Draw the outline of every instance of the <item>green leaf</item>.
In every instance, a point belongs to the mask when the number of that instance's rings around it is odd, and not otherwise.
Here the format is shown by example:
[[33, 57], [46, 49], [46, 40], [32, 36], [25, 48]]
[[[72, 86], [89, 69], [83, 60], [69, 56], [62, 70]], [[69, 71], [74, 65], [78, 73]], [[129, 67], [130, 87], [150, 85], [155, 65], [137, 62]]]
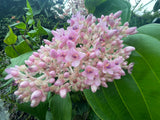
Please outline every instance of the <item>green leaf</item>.
[[[88, 102], [97, 115], [102, 119], [107, 120], [156, 120], [160, 118], [159, 110], [160, 106], [160, 90], [159, 92], [160, 86], [160, 62], [159, 64], [160, 58], [160, 40], [158, 36], [159, 31], [155, 34], [153, 29], [146, 29], [152, 26], [153, 28], [152, 24], [147, 26], [143, 26], [137, 30], [146, 34], [139, 33], [135, 35], [129, 36], [124, 42], [125, 44], [130, 46], [134, 46], [136, 49], [132, 54], [128, 61], [133, 62], [135, 64], [131, 75], [128, 74], [120, 79], [122, 80], [117, 80], [111, 83], [108, 83], [109, 88], [101, 88], [95, 93], [93, 93], [89, 90], [84, 91], [86, 97]], [[155, 30], [157, 30], [159, 26], [154, 26]], [[147, 32], [151, 34], [147, 36]]]
[[47, 111], [48, 109], [48, 101], [44, 101], [46, 102], [42, 102], [36, 107], [30, 107], [30, 103], [27, 103], [17, 104], [18, 106], [18, 110], [20, 110], [30, 114], [36, 117], [40, 120], [45, 120]]
[[50, 108], [54, 119], [52, 120], [71, 120], [72, 107], [71, 98], [70, 100], [70, 96], [68, 93], [67, 96], [64, 98], [62, 98], [58, 95], [54, 95], [51, 99], [49, 103]]
[[158, 11], [160, 8], [160, 1], [158, 0], [157, 1], [154, 6], [153, 9], [154, 12]]
[[35, 23], [34, 19], [29, 19], [28, 24], [31, 25], [35, 24]]
[[[13, 58], [30, 51], [29, 52], [33, 50], [28, 46], [28, 44], [26, 43], [26, 41], [23, 41], [19, 43], [18, 45], [15, 45], [15, 49], [17, 50], [15, 51], [12, 46], [8, 46], [5, 48], [5, 52], [7, 54], [7, 56], [12, 57]], [[16, 52], [16, 51], [18, 51]], [[17, 53], [17, 52], [19, 52]]]
[[28, 36], [32, 37], [32, 38], [36, 36], [38, 34], [37, 30], [32, 30], [28, 32]]
[[13, 26], [19, 29], [26, 29], [26, 24], [22, 22], [18, 23], [15, 23], [9, 26], [12, 27], [13, 27]]
[[6, 46], [8, 47], [5, 47], [5, 51], [6, 55], [12, 58], [17, 57], [18, 57], [18, 53], [10, 46]]
[[12, 58], [11, 60], [11, 64], [8, 66], [6, 67], [15, 67], [15, 65], [21, 65], [25, 63], [25, 59], [26, 61], [29, 57], [30, 56], [31, 56], [33, 52], [28, 52], [26, 53], [21, 55], [15, 58]]
[[52, 32], [50, 32], [52, 31], [46, 28], [43, 27], [42, 26], [43, 30], [45, 30], [48, 35], [48, 39], [51, 40], [53, 36]]
[[16, 43], [17, 37], [13, 32], [11, 27], [9, 26], [8, 25], [9, 31], [6, 36], [4, 40], [4, 43], [8, 44], [6, 45], [11, 45]]
[[88, 10], [89, 13], [94, 13], [95, 10], [97, 6], [101, 4], [106, 1], [108, 0], [85, 0], [85, 6]]
[[[21, 55], [15, 58], [10, 59], [11, 63], [11, 64], [7, 66], [7, 68], [14, 67], [16, 66], [14, 65], [18, 65], [19, 66], [25, 63], [25, 59], [26, 61], [29, 57], [30, 56], [31, 56], [33, 52], [28, 52], [26, 53]], [[3, 74], [5, 77], [6, 73], [4, 70], [2, 74]]]
[[51, 112], [49, 111], [47, 111], [46, 115], [46, 119], [44, 120], [53, 120], [53, 116]]
[[[160, 40], [160, 33], [157, 31], [160, 31], [160, 24], [159, 24], [153, 23], [155, 24], [148, 24], [143, 26], [139, 28], [138, 29], [138, 34], [141, 33], [139, 34], [144, 34], [149, 35], [156, 38], [156, 39]], [[151, 33], [151, 31], [152, 31], [152, 32]]]
[[26, 4], [27, 8], [26, 7], [27, 11], [26, 16], [27, 20], [26, 18], [26, 23], [28, 23], [30, 25], [34, 24], [33, 16], [33, 12], [29, 2], [27, 1], [29, 0], [26, 0]]
[[93, 14], [97, 17], [100, 17], [102, 15], [107, 15], [111, 13], [114, 13], [120, 10], [122, 10], [122, 16], [121, 14], [122, 22], [122, 23], [126, 23], [124, 22], [129, 21], [131, 10], [130, 11], [131, 6], [130, 3], [124, 0], [106, 0], [108, 1], [104, 2], [96, 7], [96, 8]]
[[32, 12], [32, 9], [28, 0], [26, 0], [27, 10], [28, 8], [28, 13], [34, 14]]
[[47, 35], [47, 33], [41, 25], [40, 23], [38, 24], [37, 25], [37, 29], [38, 35]]
[[9, 79], [11, 80], [8, 80], [3, 84], [0, 86], [0, 89], [2, 89], [12, 83], [13, 79]]

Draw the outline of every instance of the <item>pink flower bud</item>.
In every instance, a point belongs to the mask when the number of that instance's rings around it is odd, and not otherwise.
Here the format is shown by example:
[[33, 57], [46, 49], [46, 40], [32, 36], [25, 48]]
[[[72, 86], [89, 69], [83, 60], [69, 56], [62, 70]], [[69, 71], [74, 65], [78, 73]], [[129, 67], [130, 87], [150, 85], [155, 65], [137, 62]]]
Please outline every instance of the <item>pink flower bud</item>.
[[97, 64], [97, 68], [102, 68], [103, 66], [103, 62], [99, 61]]
[[70, 74], [68, 73], [70, 72], [65, 72], [64, 75], [65, 78], [68, 78]]
[[48, 87], [47, 88], [46, 87], [44, 91], [46, 92], [49, 92], [50, 90], [50, 88]]
[[35, 99], [31, 101], [31, 107], [36, 107], [40, 102], [40, 100], [39, 99]]
[[126, 30], [126, 34], [130, 34], [131, 35], [136, 33], [137, 32], [136, 29], [138, 28], [134, 27], [130, 27], [132, 28], [129, 28]]
[[29, 82], [28, 81], [24, 81], [20, 83], [19, 87], [21, 88], [25, 88], [29, 86]]
[[89, 34], [90, 33], [92, 32], [92, 28], [90, 26], [88, 29]]
[[131, 46], [128, 46], [124, 48], [125, 53], [128, 53], [135, 50], [135, 48]]
[[112, 28], [115, 24], [115, 21], [111, 19], [109, 19], [109, 23]]
[[19, 95], [17, 99], [23, 99], [23, 95]]
[[35, 65], [33, 65], [28, 69], [32, 72], [37, 72], [38, 71], [38, 67]]
[[50, 56], [53, 58], [57, 58], [57, 53], [55, 49], [52, 49], [50, 52]]
[[93, 51], [90, 55], [91, 60], [92, 59], [96, 57], [95, 51], [94, 53]]
[[81, 32], [80, 35], [83, 39], [85, 34], [84, 32]]
[[89, 23], [92, 19], [93, 16], [91, 14], [87, 16], [86, 22]]
[[16, 77], [20, 74], [19, 73], [18, 71], [13, 71], [15, 70], [11, 71], [11, 75], [14, 77]]
[[114, 14], [114, 19], [118, 18], [121, 14], [122, 12], [123, 11], [119, 11]]
[[39, 90], [37, 90], [33, 92], [31, 96], [31, 100], [36, 99], [34, 98], [38, 98], [42, 96], [42, 92]]
[[42, 96], [41, 100], [43, 103], [46, 99], [46, 96], [44, 96], [46, 95]]
[[54, 85], [56, 86], [60, 86], [64, 84], [62, 83], [66, 82], [62, 79], [58, 79], [55, 83]]
[[110, 38], [118, 31], [116, 30], [108, 30], [107, 35], [108, 38]]
[[124, 26], [129, 26], [129, 24], [130, 23], [126, 22], [125, 21]]
[[25, 64], [27, 64], [29, 66], [33, 65], [33, 62], [29, 60], [25, 60]]
[[39, 67], [44, 68], [46, 67], [46, 63], [42, 62], [40, 62], [38, 63]]
[[51, 62], [51, 58], [49, 57], [45, 57], [44, 60], [44, 62], [49, 63]]
[[54, 77], [53, 79], [52, 77], [50, 80], [49, 78], [49, 83], [54, 83], [55, 81]]
[[35, 59], [33, 55], [32, 54], [29, 58], [30, 61], [34, 62]]
[[20, 95], [20, 92], [19, 91], [15, 91], [14, 94], [16, 95]]
[[94, 94], [97, 90], [97, 86], [95, 85], [91, 85], [91, 89]]
[[102, 76], [101, 81], [106, 81], [106, 79], [107, 78], [103, 77]]
[[101, 15], [101, 19], [104, 19], [104, 15]]
[[62, 90], [61, 88], [59, 92], [61, 97], [64, 98], [66, 97], [67, 91], [65, 88], [62, 88]]
[[50, 75], [54, 78], [56, 75], [55, 71], [50, 71], [49, 74]]
[[105, 52], [106, 48], [104, 47], [102, 47], [101, 50], [101, 52]]
[[39, 53], [35, 52], [33, 52], [33, 54], [35, 57], [39, 57]]
[[50, 45], [51, 43], [49, 40], [45, 39], [44, 40], [45, 44]]
[[35, 87], [33, 87], [29, 90], [31, 90], [31, 92], [33, 92], [37, 90], [37, 88]]
[[103, 87], [107, 88], [109, 86], [105, 83], [107, 82], [103, 82], [101, 83]]
[[35, 83], [33, 82], [31, 82], [29, 83], [30, 87], [34, 87], [35, 85]]
[[114, 41], [110, 44], [113, 46], [114, 46], [118, 43], [115, 41]]
[[88, 40], [84, 39], [83, 42], [83, 44], [87, 44], [88, 42]]

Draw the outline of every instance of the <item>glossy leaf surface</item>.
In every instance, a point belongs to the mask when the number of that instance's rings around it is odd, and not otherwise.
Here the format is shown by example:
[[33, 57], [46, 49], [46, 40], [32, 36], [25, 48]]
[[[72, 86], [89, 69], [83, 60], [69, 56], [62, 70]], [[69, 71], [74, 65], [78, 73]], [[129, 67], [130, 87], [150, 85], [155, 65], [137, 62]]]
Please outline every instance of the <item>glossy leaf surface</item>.
[[101, 4], [106, 1], [108, 0], [85, 0], [85, 5], [89, 12], [90, 13], [94, 13], [95, 10], [97, 6]]
[[[19, 44], [14, 46], [15, 47], [16, 51], [13, 49], [13, 47], [10, 46], [8, 46], [5, 48], [5, 52], [7, 55], [8, 56], [13, 58], [30, 51], [29, 52], [33, 50], [28, 46], [28, 44], [26, 43], [26, 41], [23, 41], [19, 43]], [[16, 52], [16, 51], [18, 51]]]
[[44, 101], [46, 102], [41, 102], [38, 106], [33, 108], [34, 107], [30, 107], [30, 103], [24, 103], [18, 104], [18, 109], [25, 112], [30, 114], [36, 117], [40, 120], [45, 120], [48, 108], [48, 101]]
[[[124, 42], [125, 44], [130, 46], [134, 46], [136, 49], [132, 54], [129, 60], [127, 61], [134, 62], [134, 65], [135, 64], [131, 75], [128, 74], [120, 79], [122, 80], [117, 80], [112, 83], [108, 83], [109, 88], [100, 88], [96, 93], [92, 93], [89, 89], [84, 92], [87, 99], [89, 103], [93, 109], [100, 118], [104, 120], [156, 120], [160, 118], [159, 110], [160, 106], [160, 90], [159, 92], [160, 86], [160, 62], [159, 64], [160, 58], [160, 43], [158, 35], [157, 30], [159, 26], [153, 25], [149, 25], [147, 26], [142, 26], [142, 27], [138, 29], [139, 33], [135, 35], [129, 36]], [[151, 29], [145, 29], [147, 28], [153, 28]], [[148, 33], [149, 35], [146, 34]]]
[[6, 45], [11, 45], [16, 43], [17, 39], [17, 37], [13, 32], [11, 27], [9, 26], [8, 25], [9, 31], [6, 36], [4, 40], [4, 43], [8, 44]]
[[26, 24], [23, 22], [19, 22], [21, 23], [15, 23], [9, 26], [11, 27], [15, 26], [16, 28], [21, 29], [26, 29]]
[[[86, 7], [89, 11], [89, 13], [93, 13], [96, 17], [101, 17], [101, 15], [109, 15], [110, 13], [114, 13], [120, 10], [122, 10], [122, 16], [121, 14], [122, 22], [123, 23], [129, 20], [130, 16], [130, 11], [131, 13], [130, 9], [131, 7], [130, 3], [124, 0], [101, 0], [97, 1], [93, 0], [85, 0], [85, 5]], [[95, 5], [91, 5], [93, 4], [96, 3], [96, 7]]]
[[[148, 24], [143, 26], [138, 29], [138, 33], [136, 34], [145, 34], [153, 37], [159, 40], [160, 40], [160, 31], [159, 33], [160, 29], [160, 24], [152, 23], [154, 24]], [[152, 31], [152, 32], [151, 33], [151, 31]]]
[[72, 105], [71, 101], [70, 96], [68, 93], [67, 96], [64, 98], [62, 98], [58, 95], [54, 95], [51, 99], [49, 103], [49, 107], [50, 105], [51, 112], [53, 116], [53, 120], [71, 120], [72, 106]]

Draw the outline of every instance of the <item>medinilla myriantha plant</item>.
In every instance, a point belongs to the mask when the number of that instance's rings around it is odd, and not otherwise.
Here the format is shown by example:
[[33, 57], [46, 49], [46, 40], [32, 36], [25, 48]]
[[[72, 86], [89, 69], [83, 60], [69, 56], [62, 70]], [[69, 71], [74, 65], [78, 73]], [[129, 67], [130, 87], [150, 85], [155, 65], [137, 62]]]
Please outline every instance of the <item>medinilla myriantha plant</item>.
[[41, 47], [37, 52], [33, 52], [29, 59], [25, 61], [25, 65], [17, 66], [11, 68], [5, 69], [8, 74], [5, 79], [13, 78], [18, 86], [18, 90], [14, 93], [24, 102], [31, 101], [31, 106], [33, 107], [37, 106], [40, 102], [44, 102], [46, 100], [48, 92], [53, 92], [60, 95], [62, 98], [66, 97], [67, 92], [72, 91], [82, 91], [91, 87], [92, 92], [96, 92], [99, 86], [108, 87], [107, 82], [113, 82], [114, 79], [119, 79], [125, 75], [124, 69], [127, 69], [130, 74], [133, 66], [133, 62], [129, 64], [126, 60], [135, 48], [131, 46], [124, 47], [122, 39], [124, 37], [126, 37], [130, 34], [136, 33], [136, 27], [128, 28], [128, 21], [121, 27], [121, 19], [119, 18], [121, 11], [116, 12], [118, 13], [112, 14], [112, 13], [108, 16], [100, 16], [102, 17], [97, 19], [92, 15], [88, 15], [86, 18], [78, 13], [71, 18], [68, 22], [70, 25], [66, 30], [62, 29], [58, 29], [52, 32], [54, 36], [52, 41], [44, 40], [46, 45]]
[[[85, 17], [78, 13], [68, 20], [69, 26], [66, 30], [62, 29], [57, 29], [56, 31], [52, 31], [53, 37], [52, 41], [44, 40], [45, 45], [40, 47], [39, 51], [27, 53], [11, 60], [12, 64], [11, 67], [6, 69], [7, 75], [5, 79], [13, 78], [18, 86], [18, 90], [14, 92], [22, 102], [30, 102], [31, 108], [24, 104], [19, 104], [19, 108], [38, 117], [40, 120], [48, 119], [50, 115], [55, 119], [70, 120], [71, 118], [72, 105], [69, 93], [72, 92], [83, 91], [87, 101], [99, 118], [105, 120], [157, 120], [160, 116], [159, 112], [160, 104], [160, 85], [159, 81], [160, 77], [160, 69], [159, 65], [160, 55], [160, 41], [160, 25], [156, 24], [145, 25], [137, 29], [133, 27], [130, 28], [128, 22], [123, 22], [129, 20], [130, 8], [130, 4], [124, 0], [85, 0], [86, 7], [88, 8], [89, 12], [94, 13]], [[121, 11], [117, 11], [120, 9], [123, 11], [121, 16]], [[51, 111], [48, 111], [48, 105], [49, 107]], [[102, 13], [110, 15], [102, 15]]]

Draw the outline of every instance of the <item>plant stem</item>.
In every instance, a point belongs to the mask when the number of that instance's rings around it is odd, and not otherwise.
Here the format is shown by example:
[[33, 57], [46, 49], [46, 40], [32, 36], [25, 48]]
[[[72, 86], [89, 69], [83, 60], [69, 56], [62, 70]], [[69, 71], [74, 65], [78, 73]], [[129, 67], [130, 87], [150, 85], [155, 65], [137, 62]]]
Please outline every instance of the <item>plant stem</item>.
[[136, 4], [133, 9], [132, 12], [134, 11], [137, 6], [138, 6], [141, 1], [142, 0], [138, 0], [140, 1], [136, 2]]
[[12, 47], [18, 55], [20, 55], [16, 49], [15, 48], [13, 44], [11, 45]]

